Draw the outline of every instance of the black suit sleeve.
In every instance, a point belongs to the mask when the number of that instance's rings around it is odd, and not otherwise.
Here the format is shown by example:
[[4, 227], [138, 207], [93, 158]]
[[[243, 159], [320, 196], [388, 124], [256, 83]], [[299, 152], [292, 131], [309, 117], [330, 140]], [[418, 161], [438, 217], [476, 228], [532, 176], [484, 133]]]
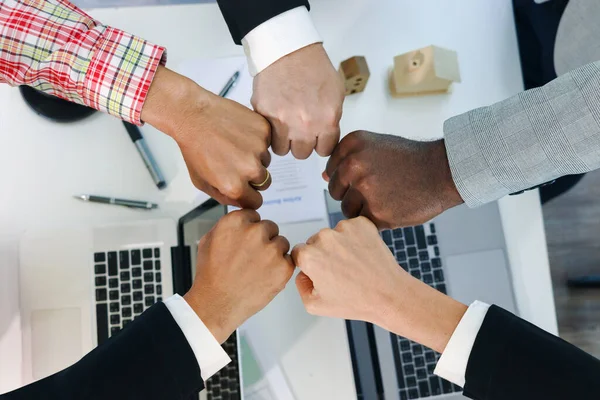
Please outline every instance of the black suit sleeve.
[[183, 333], [163, 303], [158, 303], [148, 310], [114, 337], [88, 354], [74, 365], [49, 377], [17, 390], [0, 396], [0, 400], [59, 400], [169, 400], [188, 399], [193, 394], [197, 394], [204, 386], [196, 358]]
[[593, 399], [600, 399], [600, 361], [582, 350], [496, 306], [491, 306], [487, 313], [482, 326], [476, 338], [466, 369], [466, 384], [464, 390], [466, 396], [476, 399], [487, 400], [508, 399], [512, 400]]
[[243, 37], [257, 26], [282, 13], [301, 6], [305, 6], [310, 9], [308, 0], [217, 0], [219, 6], [235, 43], [240, 44]]

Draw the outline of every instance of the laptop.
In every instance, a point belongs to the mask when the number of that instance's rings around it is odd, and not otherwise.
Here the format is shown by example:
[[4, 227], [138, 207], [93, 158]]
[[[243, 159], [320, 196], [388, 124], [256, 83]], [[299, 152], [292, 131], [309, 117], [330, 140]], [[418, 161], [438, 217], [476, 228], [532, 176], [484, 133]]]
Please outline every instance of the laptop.
[[[82, 227], [44, 232], [28, 232], [21, 238], [19, 267], [23, 345], [23, 369], [24, 381], [29, 382], [44, 378], [76, 362], [86, 353], [116, 335], [145, 310], [175, 293], [182, 295], [189, 290], [195, 276], [195, 265], [199, 241], [227, 211], [212, 198], [177, 220], [163, 219], [94, 227]], [[199, 397], [204, 400], [239, 399], [243, 398], [237, 331], [222, 345], [234, 361], [210, 379]]]
[[[512, 312], [517, 313], [511, 279], [506, 248], [498, 204], [492, 203], [476, 209], [461, 206], [450, 210], [423, 225], [380, 232], [390, 251], [394, 254], [399, 266], [431, 286], [468, 305], [476, 300], [496, 304]], [[346, 325], [357, 395], [359, 399], [377, 399], [394, 400], [417, 399], [463, 399], [461, 388], [434, 375], [433, 371], [441, 355], [428, 348], [368, 323], [356, 321], [346, 321]], [[344, 219], [339, 202], [334, 201], [326, 192], [326, 198], [330, 226], [335, 227], [340, 220]]]

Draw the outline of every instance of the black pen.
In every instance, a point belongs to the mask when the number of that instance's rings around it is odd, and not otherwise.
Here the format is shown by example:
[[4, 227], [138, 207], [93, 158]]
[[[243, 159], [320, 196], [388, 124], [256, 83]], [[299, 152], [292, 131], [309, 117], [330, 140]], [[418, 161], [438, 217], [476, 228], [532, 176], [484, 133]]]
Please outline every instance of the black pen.
[[75, 195], [74, 198], [86, 202], [90, 202], [106, 204], [123, 206], [132, 208], [147, 209], [153, 209], [158, 208], [158, 204], [153, 203], [145, 201], [132, 200], [115, 198], [92, 195], [87, 195]]
[[240, 76], [240, 71], [236, 71], [225, 85], [219, 94], [220, 97], [227, 97], [230, 91], [234, 88], [238, 81]]
[[143, 136], [140, 130], [136, 125], [123, 121], [123, 123], [131, 139], [135, 145], [147, 168], [150, 173], [153, 180], [159, 189], [164, 189], [167, 185], [162, 173]]

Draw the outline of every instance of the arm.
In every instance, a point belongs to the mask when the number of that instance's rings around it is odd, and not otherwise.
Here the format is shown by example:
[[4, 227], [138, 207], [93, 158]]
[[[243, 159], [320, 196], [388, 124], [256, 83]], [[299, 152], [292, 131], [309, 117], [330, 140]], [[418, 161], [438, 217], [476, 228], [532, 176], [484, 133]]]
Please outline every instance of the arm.
[[197, 272], [193, 286], [183, 299], [176, 295], [154, 306], [132, 322], [121, 332], [91, 352], [76, 364], [52, 376], [0, 397], [3, 400], [13, 400], [37, 398], [69, 400], [82, 399], [98, 400], [111, 399], [187, 399], [204, 388], [204, 382], [231, 360], [220, 346], [243, 322], [266, 306], [285, 286], [295, 269], [288, 254], [290, 243], [280, 235], [277, 225], [270, 221], [262, 221], [256, 211], [242, 210], [227, 215], [199, 242]]
[[495, 306], [489, 307], [476, 302], [469, 308], [416, 279], [397, 265], [395, 259], [379, 236], [375, 225], [365, 218], [360, 217], [349, 221], [343, 221], [333, 230], [327, 229], [310, 238], [305, 245], [295, 247], [292, 254], [295, 263], [302, 270], [296, 282], [302, 300], [308, 312], [312, 314], [371, 322], [399, 335], [415, 341], [442, 353], [435, 373], [465, 388], [464, 394], [477, 399], [532, 399], [569, 398], [596, 399], [600, 394], [600, 382], [596, 379], [600, 371], [600, 361], [562, 340]]

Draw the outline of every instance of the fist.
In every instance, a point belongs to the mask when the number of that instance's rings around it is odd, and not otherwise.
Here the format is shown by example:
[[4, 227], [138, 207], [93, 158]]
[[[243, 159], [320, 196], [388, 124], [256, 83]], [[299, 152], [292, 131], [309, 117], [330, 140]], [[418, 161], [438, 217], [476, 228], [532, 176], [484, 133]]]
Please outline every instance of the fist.
[[380, 321], [381, 312], [390, 308], [394, 297], [402, 281], [408, 274], [398, 266], [392, 254], [380, 237], [374, 224], [364, 217], [340, 222], [335, 229], [325, 229], [313, 236], [303, 245], [298, 245], [293, 249], [292, 258], [301, 271], [296, 280], [297, 288], [307, 312], [316, 315], [366, 321], [376, 323]]
[[279, 228], [274, 222], [266, 220], [261, 221], [259, 214], [252, 210], [239, 210], [226, 215], [218, 223], [199, 243], [196, 278], [191, 289], [184, 297], [219, 342], [224, 342], [243, 322], [266, 306], [278, 293], [282, 291], [293, 274], [294, 266], [288, 253], [290, 246], [288, 240], [279, 235]]
[[444, 211], [463, 202], [453, 182], [443, 140], [428, 142], [415, 141], [396, 136], [379, 134], [363, 131], [357, 131], [349, 134], [339, 143], [329, 160], [323, 177], [329, 181], [329, 190], [332, 198], [342, 201], [342, 211], [346, 217], [366, 216], [380, 229], [417, 225], [427, 221]]

